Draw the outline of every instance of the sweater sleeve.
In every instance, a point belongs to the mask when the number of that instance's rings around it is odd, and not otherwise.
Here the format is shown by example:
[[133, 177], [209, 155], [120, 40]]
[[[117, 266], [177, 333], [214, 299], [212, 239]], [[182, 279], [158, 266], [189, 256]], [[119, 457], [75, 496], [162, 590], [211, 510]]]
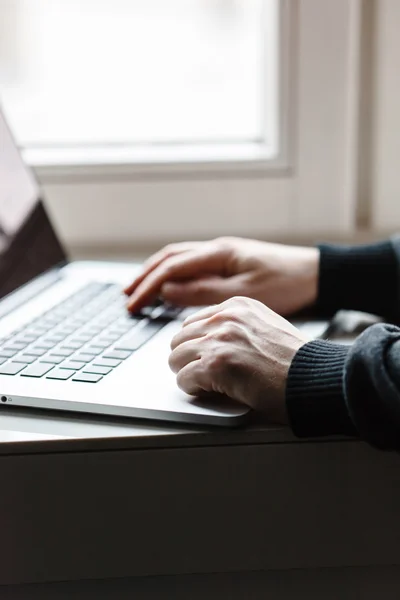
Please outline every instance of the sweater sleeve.
[[320, 245], [320, 264], [318, 298], [316, 308], [318, 314], [325, 316], [332, 316], [337, 310], [346, 309], [357, 310], [372, 313], [380, 316], [391, 322], [400, 322], [400, 237], [388, 241], [366, 246], [344, 246]]
[[305, 344], [297, 353], [290, 368], [286, 391], [286, 400], [290, 425], [297, 436], [318, 436], [330, 434], [342, 434], [358, 436], [378, 448], [400, 451], [400, 328], [390, 325], [379, 324], [371, 327], [358, 337], [353, 345], [349, 347], [317, 340]]

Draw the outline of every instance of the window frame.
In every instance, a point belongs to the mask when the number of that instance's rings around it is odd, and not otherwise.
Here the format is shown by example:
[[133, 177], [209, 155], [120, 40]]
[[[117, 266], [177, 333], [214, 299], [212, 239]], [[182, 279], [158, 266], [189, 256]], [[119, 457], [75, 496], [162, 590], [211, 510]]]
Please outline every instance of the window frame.
[[329, 233], [348, 233], [354, 230], [358, 192], [357, 168], [359, 149], [359, 87], [363, 0], [281, 0], [280, 77], [281, 102], [280, 121], [282, 146], [279, 156], [271, 161], [260, 155], [238, 155], [233, 159], [185, 161], [133, 162], [101, 164], [41, 164], [26, 152], [26, 158], [34, 167], [44, 187], [49, 209], [67, 244], [76, 247], [100, 245], [104, 248], [131, 245], [149, 247], [173, 240], [192, 238], [202, 239], [225, 234], [272, 239], [292, 238]]
[[[261, 139], [256, 141], [240, 141], [233, 143], [170, 144], [166, 143], [139, 145], [123, 145], [68, 147], [28, 147], [22, 149], [26, 160], [43, 178], [77, 174], [91, 177], [106, 173], [111, 176], [130, 173], [134, 174], [143, 173], [161, 174], [170, 173], [210, 172], [260, 170], [274, 172], [289, 168], [289, 124], [291, 115], [290, 96], [290, 48], [287, 42], [290, 38], [291, 17], [290, 0], [272, 0], [276, 5], [275, 9], [278, 31], [273, 31], [270, 23], [265, 21], [263, 29], [269, 42], [266, 51], [266, 71], [271, 74], [269, 80], [264, 79], [264, 88], [271, 84], [271, 78], [275, 80], [273, 97], [271, 103], [276, 117], [276, 122], [271, 123], [271, 115], [265, 115], [265, 131]], [[272, 143], [266, 142], [267, 132], [272, 134]]]

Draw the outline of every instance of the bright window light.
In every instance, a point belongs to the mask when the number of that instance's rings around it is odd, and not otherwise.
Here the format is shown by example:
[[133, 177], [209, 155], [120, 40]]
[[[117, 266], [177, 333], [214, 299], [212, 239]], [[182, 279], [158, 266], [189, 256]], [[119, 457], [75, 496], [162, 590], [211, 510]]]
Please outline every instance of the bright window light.
[[0, 0], [0, 99], [20, 145], [26, 148], [97, 147], [166, 144], [228, 144], [266, 141], [274, 139], [277, 124], [278, 0]]

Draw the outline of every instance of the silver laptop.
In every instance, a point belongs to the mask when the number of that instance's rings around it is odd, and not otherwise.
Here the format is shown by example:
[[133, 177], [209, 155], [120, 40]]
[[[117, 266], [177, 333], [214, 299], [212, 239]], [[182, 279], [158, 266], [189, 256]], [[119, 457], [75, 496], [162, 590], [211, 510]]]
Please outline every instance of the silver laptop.
[[83, 412], [117, 416], [148, 418], [202, 424], [232, 426], [241, 423], [249, 412], [246, 407], [221, 396], [203, 399], [188, 396], [177, 388], [175, 377], [168, 365], [171, 338], [180, 329], [184, 314], [161, 304], [150, 307], [137, 317], [127, 314], [122, 287], [131, 281], [140, 265], [100, 262], [69, 262], [42, 202], [39, 188], [32, 173], [24, 163], [0, 110], [0, 409], [7, 410], [7, 406]]

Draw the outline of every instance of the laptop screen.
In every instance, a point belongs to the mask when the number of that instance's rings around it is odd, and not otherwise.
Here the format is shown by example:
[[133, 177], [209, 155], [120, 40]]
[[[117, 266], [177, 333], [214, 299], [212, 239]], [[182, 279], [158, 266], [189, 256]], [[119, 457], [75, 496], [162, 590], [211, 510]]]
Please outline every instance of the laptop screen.
[[66, 260], [66, 256], [48, 217], [40, 198], [40, 192], [34, 176], [24, 163], [8, 127], [3, 114], [0, 109], [0, 298], [54, 266]]

